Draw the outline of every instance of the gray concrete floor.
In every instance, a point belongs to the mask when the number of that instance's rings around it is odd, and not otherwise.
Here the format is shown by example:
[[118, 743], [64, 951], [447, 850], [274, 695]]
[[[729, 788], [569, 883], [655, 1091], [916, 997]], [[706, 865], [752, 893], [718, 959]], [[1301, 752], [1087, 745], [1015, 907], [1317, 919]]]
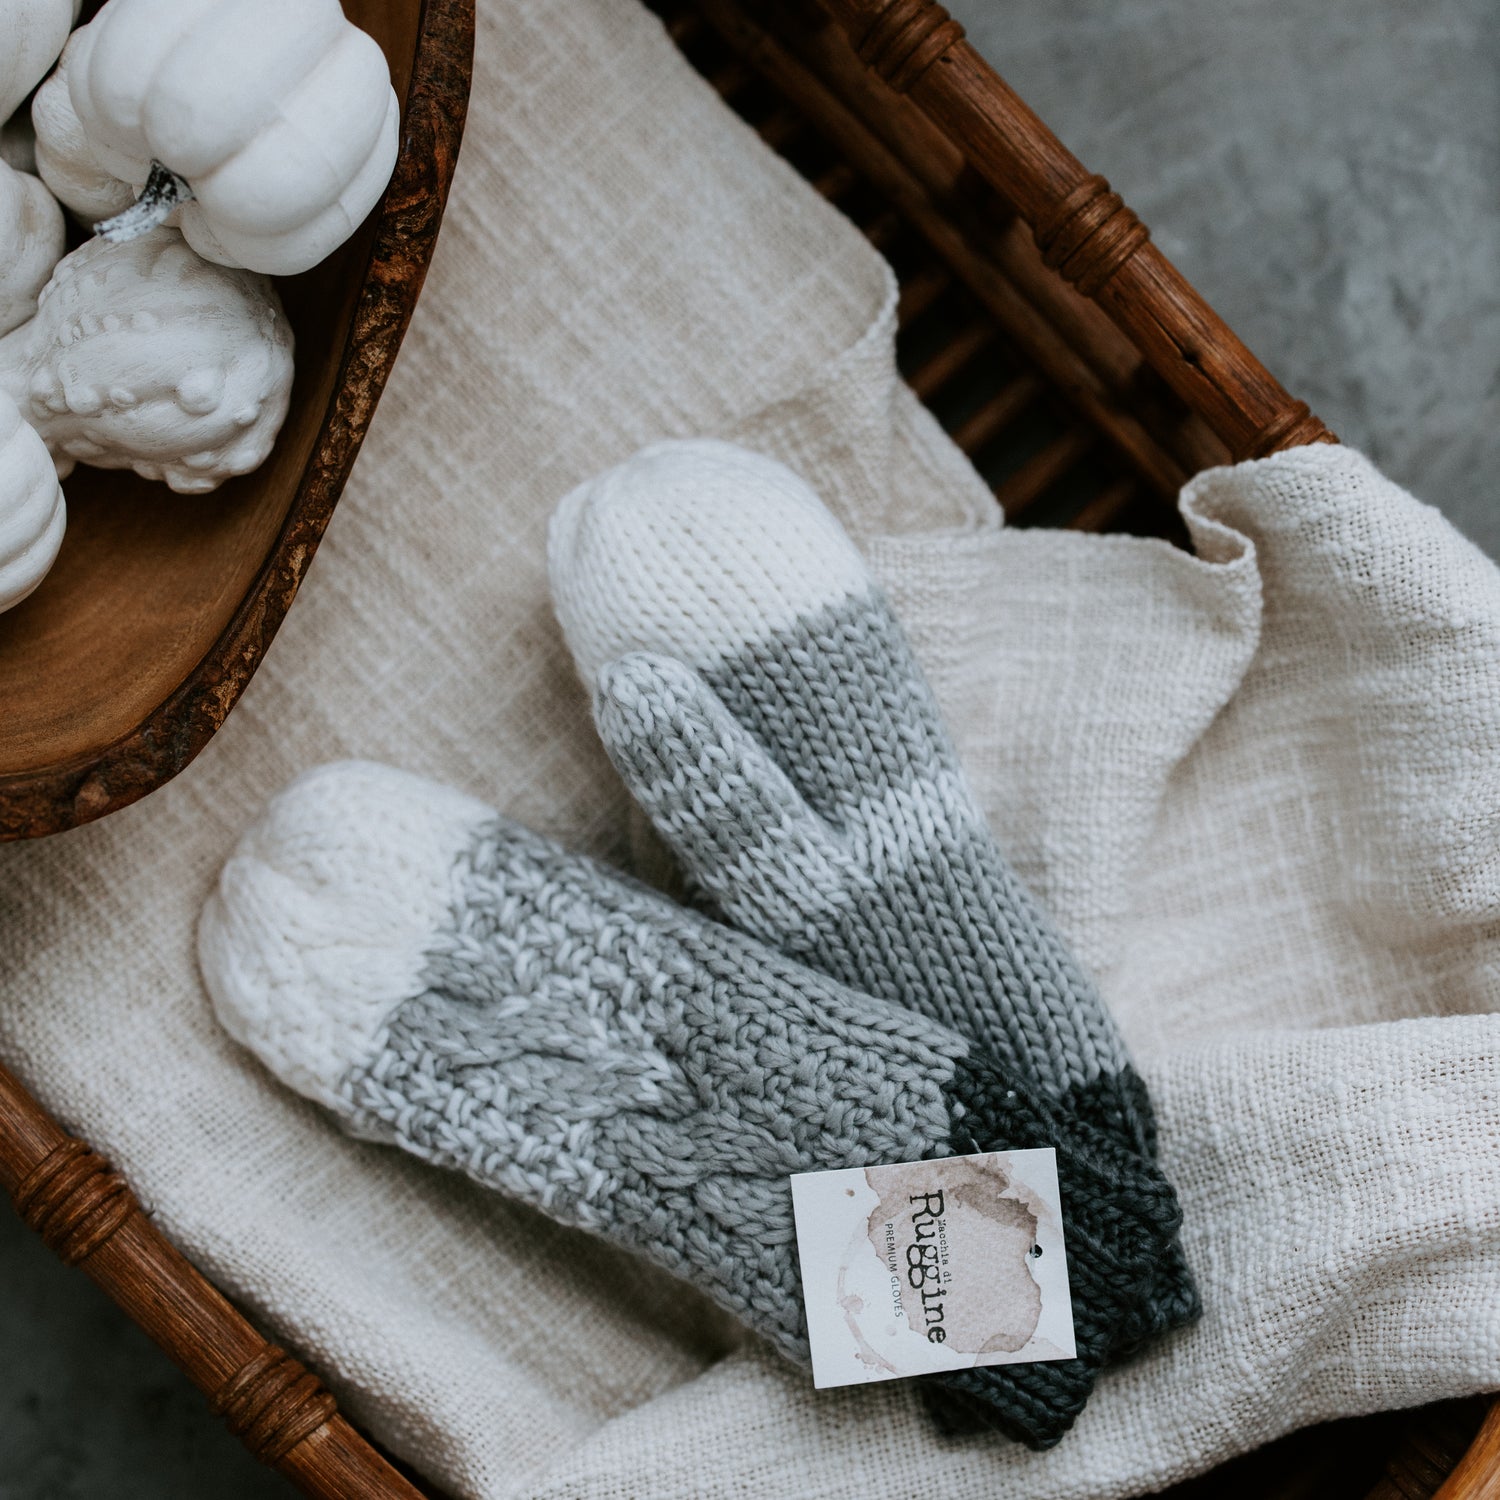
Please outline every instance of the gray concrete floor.
[[1285, 386], [1416, 495], [1436, 505], [1492, 555], [1500, 555], [1500, 47], [1500, 5], [1491, 0], [981, 0], [945, 0], [991, 63], [1092, 170], [1103, 173], [1153, 230], [1154, 238]]
[[[1087, 0], [949, 0], [983, 51], [1085, 162], [1106, 175], [1153, 228], [1157, 240], [1290, 389], [1421, 497], [1441, 506], [1478, 543], [1500, 556], [1500, 198], [1500, 6], [1486, 0]], [[58, 1266], [8, 1211], [0, 1209], [0, 1500], [244, 1500], [288, 1493], [280, 1479], [256, 1468], [142, 1336], [79, 1276]]]
[[78, 1272], [58, 1263], [4, 1203], [0, 1203], [0, 1500], [285, 1500], [292, 1490], [279, 1476], [260, 1467], [207, 1411], [201, 1397], [124, 1315]]

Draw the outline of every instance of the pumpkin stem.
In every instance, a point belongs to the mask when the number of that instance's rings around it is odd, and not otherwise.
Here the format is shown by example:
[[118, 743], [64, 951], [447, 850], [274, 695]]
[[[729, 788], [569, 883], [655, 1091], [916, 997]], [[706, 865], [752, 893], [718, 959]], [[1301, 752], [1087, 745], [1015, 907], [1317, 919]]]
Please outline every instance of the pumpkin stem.
[[93, 225], [95, 233], [111, 243], [121, 243], [138, 238], [166, 221], [178, 206], [193, 199], [195, 193], [187, 182], [159, 161], [153, 159], [147, 180], [135, 202], [119, 213]]

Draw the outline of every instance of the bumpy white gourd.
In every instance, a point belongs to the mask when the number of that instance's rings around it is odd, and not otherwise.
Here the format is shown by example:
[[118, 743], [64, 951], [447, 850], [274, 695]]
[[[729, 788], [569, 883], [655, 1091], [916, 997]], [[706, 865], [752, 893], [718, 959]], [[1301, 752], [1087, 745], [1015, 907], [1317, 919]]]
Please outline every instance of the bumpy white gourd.
[[70, 98], [92, 152], [106, 171], [139, 189], [157, 162], [184, 183], [192, 195], [170, 218], [198, 253], [218, 263], [276, 274], [293, 274], [320, 262], [352, 233], [376, 202], [389, 179], [397, 152], [399, 108], [379, 44], [345, 19], [338, 0], [110, 0], [90, 24], [73, 35], [67, 73]]
[[65, 503], [53, 462], [42, 439], [24, 420], [11, 398], [0, 391], [0, 612], [12, 608], [36, 588], [58, 555], [66, 523]]
[[70, 38], [55, 69], [37, 90], [31, 105], [31, 119], [35, 134], [36, 170], [55, 197], [87, 227], [120, 212], [135, 200], [135, 188], [103, 168], [95, 154], [72, 104], [68, 81], [76, 48], [75, 39]]
[[47, 72], [62, 50], [78, 12], [78, 0], [0, 0], [0, 120], [8, 119]]
[[185, 493], [207, 493], [231, 476], [251, 471], [266, 458], [287, 411], [293, 372], [292, 335], [273, 287], [263, 275], [209, 264], [193, 253], [175, 230], [160, 228], [122, 245], [95, 238], [62, 260], [41, 295], [37, 316], [0, 340], [0, 388], [8, 392], [51, 451], [64, 478], [76, 460], [102, 468], [126, 468]]
[[65, 249], [65, 224], [61, 209], [41, 180], [0, 163], [0, 334], [5, 334], [30, 318], [36, 311], [38, 296]]

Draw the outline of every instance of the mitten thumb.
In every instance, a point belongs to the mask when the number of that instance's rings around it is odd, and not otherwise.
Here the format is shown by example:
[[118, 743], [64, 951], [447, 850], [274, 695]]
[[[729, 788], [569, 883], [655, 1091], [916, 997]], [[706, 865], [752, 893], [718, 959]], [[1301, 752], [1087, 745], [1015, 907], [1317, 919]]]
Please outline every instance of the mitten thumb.
[[637, 651], [604, 665], [598, 675], [593, 709], [600, 738], [631, 793], [676, 856], [691, 884], [708, 897], [726, 920], [745, 931], [768, 936], [781, 945], [847, 896], [862, 877], [850, 865], [834, 831], [813, 811], [774, 760], [695, 671], [673, 658]]

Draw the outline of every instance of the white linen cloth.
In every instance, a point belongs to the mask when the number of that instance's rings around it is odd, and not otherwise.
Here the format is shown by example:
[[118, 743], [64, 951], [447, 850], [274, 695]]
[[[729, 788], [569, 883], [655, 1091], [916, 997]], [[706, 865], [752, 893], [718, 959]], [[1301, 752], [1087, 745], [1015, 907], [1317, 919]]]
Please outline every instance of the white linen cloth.
[[[1002, 530], [984, 487], [893, 374], [891, 278], [866, 244], [720, 105], [632, 0], [483, 0], [469, 130], [434, 270], [370, 439], [294, 611], [228, 725], [184, 776], [140, 805], [72, 834], [0, 851], [0, 1053], [57, 1115], [119, 1161], [166, 1229], [218, 1282], [325, 1377], [354, 1417], [457, 1496], [854, 1497], [873, 1492], [1100, 1497], [1156, 1488], [1304, 1422], [1500, 1386], [1500, 573], [1444, 523], [1347, 450], [1318, 447], [1200, 476], [1183, 496], [1200, 557], [1155, 542]], [[908, 1386], [820, 1393], [674, 1282], [458, 1180], [340, 1135], [316, 1111], [274, 1085], [216, 1029], [193, 965], [193, 922], [220, 863], [262, 801], [300, 769], [340, 755], [367, 755], [453, 782], [572, 844], [625, 862], [640, 845], [623, 793], [597, 746], [544, 592], [544, 522], [568, 487], [650, 439], [702, 431], [763, 447], [805, 473], [862, 539], [915, 639], [1000, 838], [1094, 970], [1153, 1088], [1206, 1318], [1104, 1379], [1076, 1431], [1049, 1454], [932, 1435]]]

